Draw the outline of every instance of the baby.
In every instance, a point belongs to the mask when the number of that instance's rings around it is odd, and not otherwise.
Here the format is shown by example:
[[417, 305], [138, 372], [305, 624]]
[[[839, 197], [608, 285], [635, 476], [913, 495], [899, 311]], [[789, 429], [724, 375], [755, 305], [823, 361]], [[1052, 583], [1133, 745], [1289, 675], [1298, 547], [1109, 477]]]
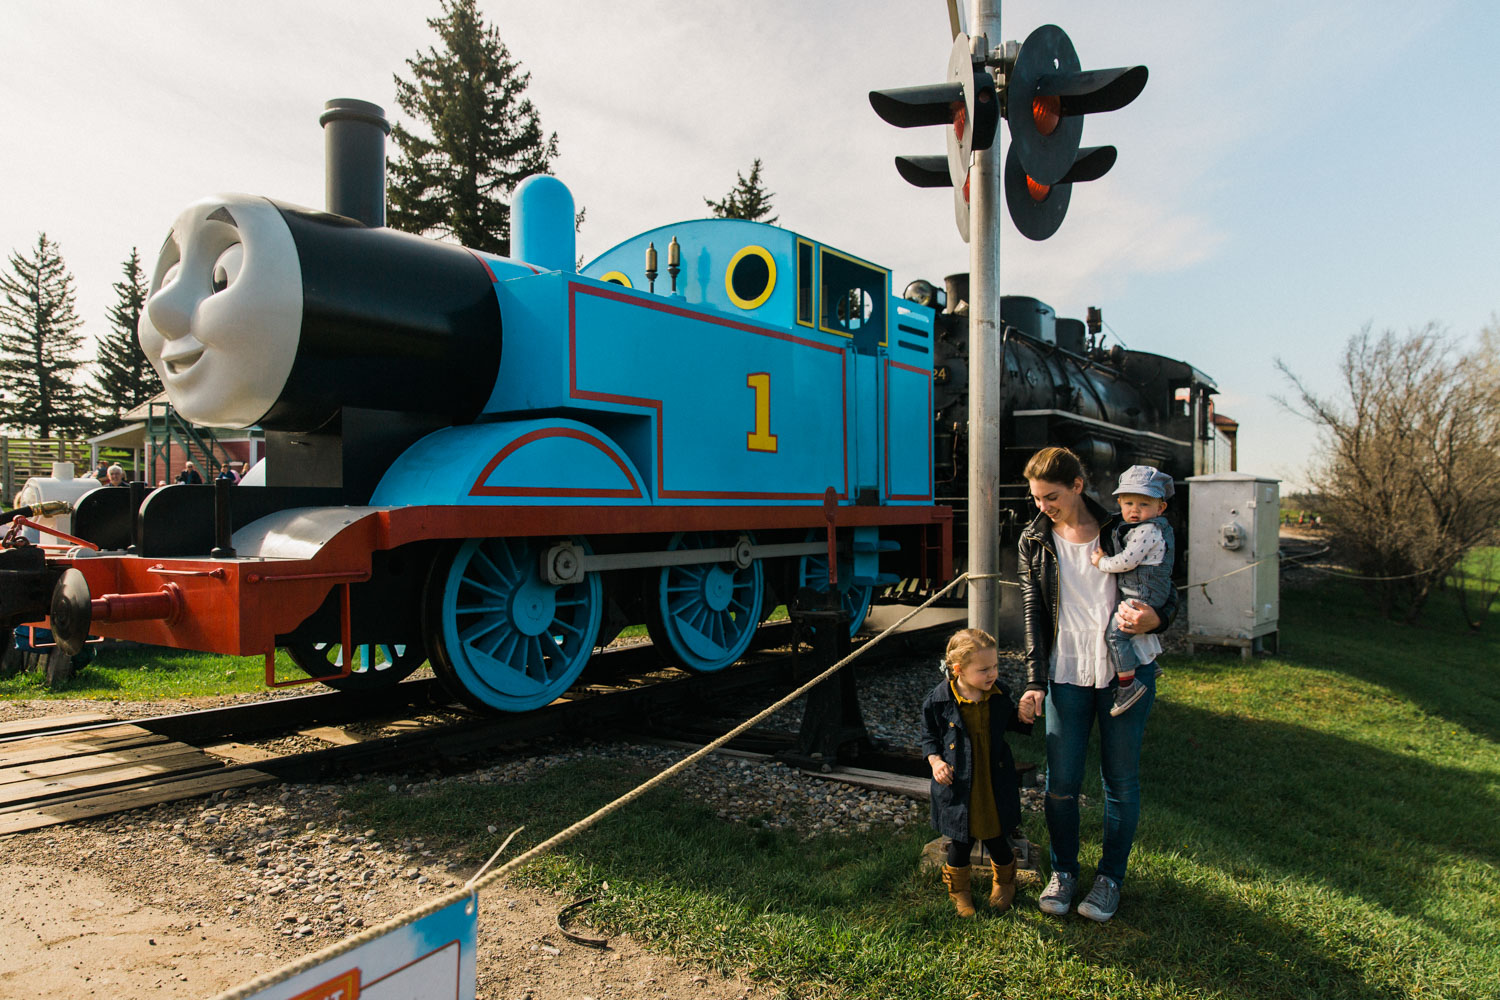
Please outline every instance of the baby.
[[[1148, 466], [1137, 465], [1129, 467], [1121, 476], [1115, 494], [1120, 502], [1120, 520], [1113, 529], [1115, 555], [1106, 555], [1098, 547], [1090, 554], [1094, 565], [1102, 571], [1119, 575], [1117, 582], [1121, 606], [1132, 599], [1159, 608], [1173, 585], [1171, 578], [1174, 561], [1174, 531], [1162, 515], [1174, 490], [1172, 476]], [[1116, 669], [1117, 681], [1111, 713], [1115, 717], [1125, 712], [1145, 694], [1145, 685], [1136, 682], [1135, 673], [1141, 663], [1131, 636], [1119, 628], [1118, 607], [1105, 634]]]

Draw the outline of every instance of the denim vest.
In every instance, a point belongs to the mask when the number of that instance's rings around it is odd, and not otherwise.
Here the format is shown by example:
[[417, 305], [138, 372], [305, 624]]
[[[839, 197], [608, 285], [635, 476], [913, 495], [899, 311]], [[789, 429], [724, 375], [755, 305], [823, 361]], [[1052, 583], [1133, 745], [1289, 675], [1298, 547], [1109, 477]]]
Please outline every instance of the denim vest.
[[1173, 529], [1164, 517], [1158, 516], [1142, 522], [1132, 523], [1121, 521], [1113, 528], [1116, 553], [1125, 550], [1130, 531], [1149, 524], [1158, 526], [1165, 544], [1165, 552], [1161, 563], [1157, 565], [1142, 565], [1117, 575], [1117, 584], [1120, 600], [1134, 598], [1154, 607], [1160, 606], [1173, 589], [1172, 572], [1175, 559], [1175, 546]]

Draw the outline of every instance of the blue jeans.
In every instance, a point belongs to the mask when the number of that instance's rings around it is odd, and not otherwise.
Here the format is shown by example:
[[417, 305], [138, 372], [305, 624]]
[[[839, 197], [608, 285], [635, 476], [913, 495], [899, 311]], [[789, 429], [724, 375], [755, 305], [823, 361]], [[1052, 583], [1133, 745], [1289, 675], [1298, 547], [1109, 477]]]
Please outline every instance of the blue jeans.
[[1104, 835], [1098, 872], [1122, 884], [1140, 813], [1139, 765], [1146, 721], [1154, 702], [1155, 678], [1151, 664], [1145, 664], [1135, 678], [1148, 689], [1136, 704], [1119, 716], [1111, 716], [1112, 689], [1049, 683], [1045, 708], [1047, 771], [1045, 814], [1049, 833], [1052, 870], [1077, 876], [1080, 829], [1079, 796], [1090, 733], [1096, 720], [1100, 731], [1100, 758], [1105, 800]]
[[1133, 673], [1140, 667], [1139, 658], [1135, 652], [1132, 635], [1118, 628], [1116, 619], [1112, 616], [1105, 634], [1107, 644], [1112, 656], [1116, 674]]

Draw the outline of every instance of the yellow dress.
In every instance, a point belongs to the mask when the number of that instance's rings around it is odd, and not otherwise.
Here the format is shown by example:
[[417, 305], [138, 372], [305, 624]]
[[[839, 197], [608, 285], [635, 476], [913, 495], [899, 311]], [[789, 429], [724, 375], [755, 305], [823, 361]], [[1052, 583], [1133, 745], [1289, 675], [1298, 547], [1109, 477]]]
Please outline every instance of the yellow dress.
[[972, 840], [988, 840], [1000, 836], [1003, 831], [996, 801], [991, 771], [990, 692], [984, 692], [979, 701], [971, 701], [963, 697], [950, 680], [950, 687], [957, 702], [962, 720], [968, 732], [972, 757], [972, 772], [969, 807], [969, 830]]

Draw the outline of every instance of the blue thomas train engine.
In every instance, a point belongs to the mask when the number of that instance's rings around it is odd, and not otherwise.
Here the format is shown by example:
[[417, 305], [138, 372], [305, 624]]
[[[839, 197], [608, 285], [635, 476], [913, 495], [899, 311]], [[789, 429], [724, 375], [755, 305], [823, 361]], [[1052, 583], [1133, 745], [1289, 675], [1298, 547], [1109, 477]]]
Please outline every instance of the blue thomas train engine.
[[[61, 646], [75, 646], [90, 634], [238, 655], [270, 654], [280, 646], [310, 675], [347, 689], [391, 684], [427, 659], [458, 696], [478, 709], [520, 711], [547, 704], [575, 682], [594, 650], [627, 624], [644, 622], [666, 658], [693, 671], [717, 671], [741, 657], [769, 610], [802, 587], [836, 588], [857, 629], [876, 589], [901, 578], [946, 579], [951, 572], [951, 509], [932, 502], [933, 309], [893, 295], [887, 270], [786, 229], [736, 220], [699, 220], [640, 234], [575, 270], [573, 198], [558, 179], [539, 175], [515, 191], [509, 259], [384, 229], [382, 213], [334, 204], [324, 213], [245, 195], [216, 195], [187, 208], [174, 223], [152, 276], [139, 336], [177, 411], [196, 425], [264, 428], [268, 440], [264, 485], [99, 488], [78, 500], [69, 549], [0, 551], [0, 627], [49, 618]], [[336, 101], [357, 128], [383, 128], [374, 105]]]

